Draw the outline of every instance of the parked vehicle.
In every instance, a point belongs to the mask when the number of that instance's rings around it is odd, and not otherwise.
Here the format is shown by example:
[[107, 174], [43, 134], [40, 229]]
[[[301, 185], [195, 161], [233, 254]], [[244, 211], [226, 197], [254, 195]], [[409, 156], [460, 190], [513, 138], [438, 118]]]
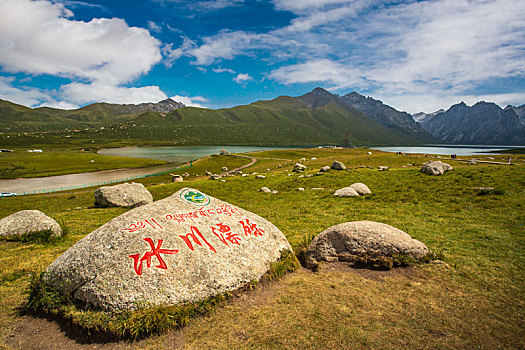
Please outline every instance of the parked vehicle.
[[0, 198], [5, 197], [12, 197], [17, 196], [17, 194], [13, 192], [1, 192], [0, 194]]

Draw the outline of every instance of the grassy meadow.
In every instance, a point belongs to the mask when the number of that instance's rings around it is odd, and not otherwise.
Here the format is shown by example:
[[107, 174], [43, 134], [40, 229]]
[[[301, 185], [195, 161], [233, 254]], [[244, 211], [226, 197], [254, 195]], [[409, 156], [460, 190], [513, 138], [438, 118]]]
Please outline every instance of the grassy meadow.
[[[170, 176], [143, 179], [156, 201], [166, 197], [183, 187], [192, 187], [260, 215], [275, 224], [286, 236], [297, 253], [312, 236], [335, 224], [359, 220], [379, 221], [401, 229], [423, 242], [445, 262], [381, 271], [350, 268], [344, 264], [324, 264], [317, 273], [302, 268], [278, 280], [262, 284], [225, 303], [210, 314], [193, 319], [188, 326], [135, 341], [113, 339], [80, 331], [69, 325], [23, 313], [31, 276], [40, 272], [62, 253], [87, 234], [128, 209], [119, 208], [95, 209], [93, 189], [0, 199], [0, 219], [22, 209], [39, 209], [66, 226], [69, 233], [63, 240], [52, 243], [31, 243], [0, 240], [0, 349], [52, 348], [155, 349], [161, 348], [214, 349], [380, 348], [455, 349], [523, 349], [525, 343], [525, 155], [513, 155], [514, 166], [483, 164], [472, 165], [454, 160], [445, 160], [456, 169], [436, 178], [418, 172], [422, 163], [430, 159], [420, 155], [400, 155], [365, 149], [303, 149], [266, 151], [249, 154], [259, 160], [243, 173], [261, 172], [267, 179], [237, 176], [225, 178], [225, 182], [207, 180], [204, 171], [219, 173], [222, 166], [230, 168], [247, 164], [250, 159], [225, 156], [213, 156], [195, 162], [188, 179], [181, 183], [169, 183]], [[289, 175], [294, 163], [303, 158], [307, 168], [306, 175], [317, 173], [321, 166], [330, 165], [335, 160], [342, 161], [351, 171], [331, 171], [321, 176], [301, 177], [297, 174]], [[335, 190], [357, 182], [366, 183], [373, 195], [351, 198], [337, 198], [332, 195]], [[279, 194], [268, 194], [257, 191], [264, 185]], [[507, 156], [487, 155], [476, 158], [494, 157], [496, 161], [506, 161]], [[494, 187], [495, 191], [481, 192], [475, 187]], [[378, 171], [377, 166], [390, 166], [389, 171]]]
[[92, 151], [73, 150], [63, 149], [44, 149], [42, 153], [34, 153], [26, 152], [26, 149], [17, 148], [12, 152], [4, 152], [0, 153], [0, 178], [39, 177], [98, 171], [123, 168], [131, 168], [146, 167], [165, 164], [167, 163], [159, 160], [99, 155]]

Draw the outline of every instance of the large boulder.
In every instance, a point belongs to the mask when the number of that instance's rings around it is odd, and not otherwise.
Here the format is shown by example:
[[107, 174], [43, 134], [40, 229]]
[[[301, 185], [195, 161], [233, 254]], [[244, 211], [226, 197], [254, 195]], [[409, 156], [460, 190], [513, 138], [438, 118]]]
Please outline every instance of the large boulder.
[[52, 232], [52, 236], [61, 236], [63, 232], [59, 224], [52, 218], [40, 211], [36, 210], [22, 210], [6, 217], [0, 220], [0, 236], [17, 236], [25, 234], [29, 234], [37, 232], [48, 231], [48, 230]]
[[365, 184], [361, 183], [355, 183], [350, 186], [350, 187], [354, 189], [359, 195], [366, 195], [371, 194], [371, 192], [370, 190]]
[[333, 195], [337, 197], [350, 197], [359, 196], [359, 194], [354, 188], [350, 187], [344, 187], [346, 188], [342, 188], [335, 191]]
[[338, 161], [334, 161], [331, 167], [331, 169], [338, 170], [344, 170], [346, 169], [345, 165], [341, 162]]
[[339, 224], [331, 227], [316, 236], [307, 249], [305, 256], [305, 260], [307, 267], [315, 270], [321, 261], [331, 262], [340, 261], [344, 261], [352, 263], [368, 263], [380, 261], [390, 261], [397, 256], [402, 255], [415, 259], [419, 259], [430, 253], [429, 249], [421, 242], [411, 238], [408, 234], [398, 229], [383, 223], [368, 221], [356, 221]]
[[453, 167], [446, 163], [439, 161], [431, 161], [424, 163], [420, 171], [426, 174], [431, 175], [443, 175], [446, 171], [450, 171], [453, 170]]
[[284, 234], [271, 223], [255, 214], [190, 188], [183, 188], [169, 197], [124, 213], [89, 234], [56, 259], [45, 271], [45, 282], [83, 304], [109, 311], [134, 310], [144, 306], [169, 305], [203, 300], [211, 296], [234, 290], [254, 280], [259, 280], [280, 257], [283, 250], [292, 250]]
[[146, 189], [144, 185], [140, 183], [125, 183], [120, 185], [100, 187], [95, 192], [95, 204], [100, 207], [136, 207], [152, 203], [153, 202], [153, 198], [150, 192]]

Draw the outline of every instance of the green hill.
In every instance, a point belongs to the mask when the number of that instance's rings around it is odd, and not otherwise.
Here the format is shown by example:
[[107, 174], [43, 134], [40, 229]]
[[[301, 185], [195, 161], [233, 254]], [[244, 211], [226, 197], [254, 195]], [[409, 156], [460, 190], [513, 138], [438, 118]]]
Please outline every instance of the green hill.
[[307, 94], [296, 98], [284, 96], [268, 101], [259, 101], [248, 105], [216, 110], [190, 107], [178, 108], [166, 114], [153, 111], [129, 113], [128, 105], [115, 105], [100, 103], [69, 111], [46, 108], [31, 109], [0, 100], [0, 127], [8, 133], [21, 132], [30, 133], [47, 132], [46, 137], [54, 137], [57, 143], [62, 138], [68, 138], [68, 142], [80, 139], [103, 140], [125, 140], [130, 143], [157, 143], [162, 142], [185, 145], [203, 144], [274, 145], [289, 145], [344, 144], [347, 130], [351, 144], [416, 144], [422, 141], [416, 134], [412, 135], [404, 130], [392, 129], [380, 124], [323, 89], [318, 88]]

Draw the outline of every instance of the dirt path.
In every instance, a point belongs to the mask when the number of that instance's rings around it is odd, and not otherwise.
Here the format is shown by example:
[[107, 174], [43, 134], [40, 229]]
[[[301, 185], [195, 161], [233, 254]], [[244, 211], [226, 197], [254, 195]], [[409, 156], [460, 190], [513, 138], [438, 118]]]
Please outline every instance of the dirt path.
[[244, 156], [236, 156], [238, 157], [247, 158], [251, 159], [250, 163], [242, 166], [225, 172], [219, 175], [222, 176], [220, 177], [234, 173], [240, 170], [251, 166], [256, 163], [257, 159], [255, 158]]

